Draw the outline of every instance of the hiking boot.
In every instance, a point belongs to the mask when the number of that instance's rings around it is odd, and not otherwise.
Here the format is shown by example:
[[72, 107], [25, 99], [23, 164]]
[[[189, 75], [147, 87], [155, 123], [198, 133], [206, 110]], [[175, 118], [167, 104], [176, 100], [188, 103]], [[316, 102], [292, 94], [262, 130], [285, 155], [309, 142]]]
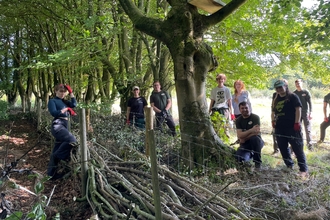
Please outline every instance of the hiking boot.
[[260, 171], [261, 169], [261, 163], [255, 163], [255, 171]]

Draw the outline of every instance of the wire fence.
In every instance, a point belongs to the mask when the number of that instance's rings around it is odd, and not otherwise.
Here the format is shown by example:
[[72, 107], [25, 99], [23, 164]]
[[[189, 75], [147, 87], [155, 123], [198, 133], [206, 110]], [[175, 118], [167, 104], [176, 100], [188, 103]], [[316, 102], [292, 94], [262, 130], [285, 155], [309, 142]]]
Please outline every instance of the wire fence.
[[[216, 147], [206, 144], [211, 141], [202, 137], [198, 137], [199, 142], [195, 143], [196, 136], [186, 133], [181, 133], [177, 126], [177, 136], [172, 138], [171, 133], [168, 127], [164, 125], [165, 130], [161, 131], [156, 130], [155, 137], [155, 141], [158, 154], [158, 159], [159, 163], [164, 164], [171, 169], [181, 173], [184, 172], [188, 175], [193, 175], [194, 170], [193, 167], [202, 167], [204, 175], [205, 174], [212, 172], [216, 173], [221, 170], [225, 169], [227, 167], [221, 167], [221, 162], [220, 160], [218, 166], [214, 166], [214, 164], [209, 164], [209, 152], [213, 152], [213, 154], [219, 158], [227, 157], [235, 159], [235, 151], [239, 146], [239, 144], [224, 143], [223, 147]], [[131, 140], [133, 146], [138, 150], [145, 153], [144, 145], [145, 129], [139, 127], [135, 128], [132, 126], [124, 126], [125, 122], [125, 114], [123, 111], [122, 117], [121, 126], [115, 128], [118, 132], [123, 131], [128, 131], [128, 136], [122, 138], [127, 138], [128, 145]], [[262, 160], [266, 158], [266, 162], [273, 159], [280, 160], [275, 164], [281, 164], [285, 165], [281, 154], [274, 155], [271, 153], [266, 153], [270, 150], [265, 150], [265, 148], [272, 148], [273, 142], [268, 141], [272, 135], [284, 137], [291, 139], [296, 139], [297, 137], [274, 134], [271, 128], [266, 128], [261, 131], [261, 137], [267, 136], [267, 141], [261, 153]], [[202, 163], [197, 162], [188, 157], [183, 156], [183, 147], [187, 151], [191, 151], [191, 146], [198, 146], [202, 152]], [[315, 157], [315, 160], [320, 160], [316, 163], [310, 164], [307, 158], [307, 164], [309, 168], [324, 169], [324, 167], [316, 164], [321, 164], [324, 162], [321, 155], [320, 157]], [[312, 140], [315, 144], [315, 151], [328, 150], [329, 141], [325, 141], [320, 145], [316, 144], [318, 140]], [[189, 125], [196, 127], [197, 130], [208, 125], [207, 124], [199, 121], [189, 121]], [[109, 131], [113, 130], [113, 123], [106, 123], [109, 127], [104, 129]], [[236, 131], [233, 127], [230, 132], [231, 136], [236, 138]], [[184, 140], [185, 146], [182, 146], [181, 140], [184, 136]], [[291, 156], [294, 161], [296, 160], [295, 156], [293, 153]], [[274, 166], [271, 164], [265, 164], [261, 166]], [[303, 135], [302, 142], [307, 142]], [[233, 150], [231, 151], [226, 150], [226, 147], [230, 148]], [[304, 135], [304, 129], [302, 125], [302, 132]], [[304, 150], [306, 156], [308, 151]], [[155, 119], [154, 121], [154, 129], [155, 127]], [[256, 152], [251, 151], [251, 154]]]

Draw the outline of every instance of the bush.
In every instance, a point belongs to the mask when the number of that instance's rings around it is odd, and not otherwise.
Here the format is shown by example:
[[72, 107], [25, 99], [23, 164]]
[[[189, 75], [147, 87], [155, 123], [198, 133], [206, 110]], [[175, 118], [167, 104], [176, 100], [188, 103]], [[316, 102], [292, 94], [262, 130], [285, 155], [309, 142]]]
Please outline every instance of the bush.
[[8, 114], [9, 106], [7, 102], [6, 101], [0, 100], [0, 119], [8, 119]]

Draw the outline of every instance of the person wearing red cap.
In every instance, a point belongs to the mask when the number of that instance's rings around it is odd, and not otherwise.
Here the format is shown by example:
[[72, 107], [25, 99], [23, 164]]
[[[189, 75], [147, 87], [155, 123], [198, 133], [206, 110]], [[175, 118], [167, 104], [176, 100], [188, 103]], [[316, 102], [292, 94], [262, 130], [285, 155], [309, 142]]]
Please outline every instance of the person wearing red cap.
[[[60, 84], [55, 86], [55, 98], [49, 100], [48, 105], [48, 109], [50, 113], [54, 118], [51, 125], [51, 132], [55, 139], [55, 145], [52, 152], [48, 166], [47, 175], [51, 177], [51, 180], [55, 180], [60, 178], [66, 173], [57, 173], [58, 163], [62, 160], [66, 161], [70, 160], [70, 153], [72, 148], [77, 145], [77, 140], [68, 129], [68, 118], [71, 116], [76, 114], [72, 108], [77, 107], [77, 102], [75, 98], [71, 88], [69, 85]], [[72, 100], [66, 100], [64, 99], [68, 91]]]
[[138, 86], [134, 86], [132, 90], [133, 94], [133, 97], [128, 100], [127, 110], [126, 117], [126, 124], [135, 126], [136, 127], [143, 129], [145, 128], [145, 124], [144, 107], [148, 105], [146, 99], [143, 97], [139, 96], [140, 90]]

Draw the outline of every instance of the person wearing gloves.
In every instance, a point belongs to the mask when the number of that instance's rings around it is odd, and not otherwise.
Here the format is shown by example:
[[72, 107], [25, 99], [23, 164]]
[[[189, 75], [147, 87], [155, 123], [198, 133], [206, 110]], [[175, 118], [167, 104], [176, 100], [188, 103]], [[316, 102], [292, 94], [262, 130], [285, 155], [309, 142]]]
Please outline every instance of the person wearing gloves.
[[[54, 118], [51, 125], [51, 132], [55, 139], [55, 145], [52, 152], [48, 166], [47, 175], [51, 177], [51, 180], [55, 180], [60, 178], [66, 173], [57, 173], [58, 163], [62, 160], [66, 161], [70, 160], [70, 152], [73, 147], [77, 145], [77, 141], [75, 137], [69, 132], [68, 127], [68, 118], [76, 114], [72, 108], [76, 107], [77, 103], [71, 88], [69, 85], [60, 84], [55, 86], [55, 97], [49, 100], [48, 105], [48, 110]], [[64, 98], [68, 92], [72, 100], [65, 100]]]
[[[300, 171], [299, 175], [303, 177], [308, 175], [308, 168], [305, 154], [303, 150], [304, 143], [303, 142], [301, 127], [301, 111], [302, 105], [299, 98], [296, 94], [290, 92], [288, 88], [283, 80], [279, 80], [275, 82], [274, 87], [278, 95], [274, 100], [273, 105], [272, 124], [275, 129], [277, 143], [281, 154], [285, 164], [289, 169], [293, 169], [294, 163], [291, 156], [290, 149], [288, 144], [290, 143], [292, 149], [296, 156], [298, 162], [299, 170]], [[276, 121], [274, 116], [276, 115]]]
[[[209, 109], [209, 113], [212, 113], [216, 111], [223, 115], [226, 119], [228, 123], [231, 120], [235, 120], [235, 116], [232, 112], [232, 97], [229, 88], [224, 85], [226, 78], [225, 74], [219, 74], [216, 76], [216, 80], [218, 84], [218, 86], [212, 89], [210, 98], [211, 100]], [[227, 127], [226, 126], [225, 131], [227, 136], [229, 137], [229, 132]]]
[[138, 86], [134, 86], [132, 90], [133, 93], [133, 97], [128, 100], [126, 119], [126, 124], [130, 125], [134, 125], [136, 127], [143, 129], [145, 128], [145, 124], [144, 107], [148, 105], [146, 100], [145, 98], [140, 96], [139, 93], [140, 91]]
[[156, 128], [162, 131], [162, 125], [164, 120], [171, 131], [172, 136], [176, 136], [175, 125], [173, 118], [170, 113], [169, 109], [170, 109], [172, 104], [171, 99], [169, 95], [166, 91], [162, 91], [161, 88], [159, 81], [155, 81], [153, 84], [154, 89], [150, 97], [150, 104], [154, 111], [156, 116]]

